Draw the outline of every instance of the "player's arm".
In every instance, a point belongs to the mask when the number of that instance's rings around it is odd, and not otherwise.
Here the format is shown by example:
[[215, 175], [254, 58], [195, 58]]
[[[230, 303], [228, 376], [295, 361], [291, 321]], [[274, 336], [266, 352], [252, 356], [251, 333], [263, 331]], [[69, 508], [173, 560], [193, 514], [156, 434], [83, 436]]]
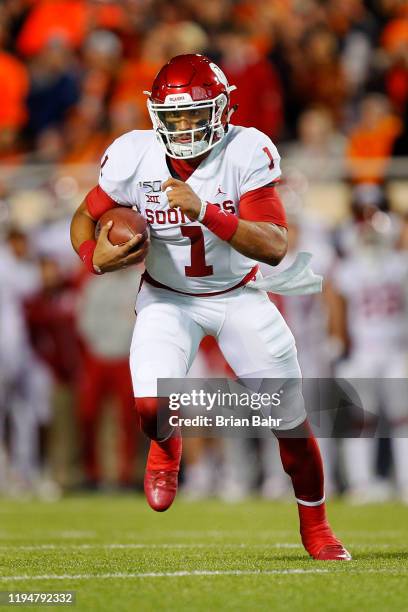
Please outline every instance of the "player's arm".
[[267, 186], [252, 190], [241, 197], [239, 205], [239, 221], [235, 232], [229, 242], [231, 246], [244, 255], [256, 260], [273, 266], [279, 264], [286, 254], [288, 245], [288, 238], [286, 217], [283, 205], [273, 183]]
[[187, 215], [191, 219], [199, 220], [219, 237], [224, 240], [228, 241], [233, 248], [242, 254], [252, 259], [274, 266], [281, 262], [287, 251], [287, 236], [286, 221], [282, 204], [273, 185], [253, 190], [242, 197], [239, 206], [239, 217], [221, 210], [216, 205], [202, 202], [188, 184], [173, 178], [163, 183], [162, 189], [167, 190], [167, 195], [170, 207], [180, 207]]
[[331, 346], [333, 359], [336, 360], [344, 356], [347, 352], [350, 345], [350, 341], [348, 333], [348, 322], [347, 299], [338, 289], [334, 284], [326, 280], [324, 284], [325, 288], [323, 294], [328, 314], [328, 330]]
[[[111, 226], [111, 222], [102, 227], [97, 242], [95, 238], [95, 230], [97, 219], [100, 215], [96, 207], [94, 217], [89, 210], [90, 205], [86, 198], [73, 215], [70, 231], [72, 246], [81, 258], [89, 271], [97, 273], [109, 272], [139, 263], [143, 260], [148, 248], [147, 240], [138, 250], [137, 245], [142, 239], [142, 235], [137, 235], [123, 245], [119, 246], [112, 245], [107, 237]], [[92, 204], [98, 203], [95, 198], [99, 192], [99, 199], [104, 197], [96, 188], [92, 192]], [[105, 207], [103, 211], [108, 210], [104, 201]], [[99, 212], [103, 212], [101, 206]]]
[[286, 228], [266, 222], [258, 222], [239, 219], [236, 231], [229, 242], [233, 248], [245, 256], [267, 264], [273, 266], [278, 265], [284, 257], [287, 251], [288, 241]]
[[72, 245], [75, 251], [79, 254], [79, 249], [82, 243], [88, 240], [93, 240], [95, 231], [96, 221], [90, 214], [87, 208], [86, 201], [84, 200], [75, 212], [72, 219], [70, 231]]

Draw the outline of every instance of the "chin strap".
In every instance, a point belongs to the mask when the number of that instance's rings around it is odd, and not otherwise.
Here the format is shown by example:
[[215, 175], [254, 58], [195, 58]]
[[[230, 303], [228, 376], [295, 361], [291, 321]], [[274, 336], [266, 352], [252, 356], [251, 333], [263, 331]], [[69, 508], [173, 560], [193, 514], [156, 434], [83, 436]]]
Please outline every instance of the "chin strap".
[[314, 273], [309, 264], [312, 258], [312, 254], [307, 252], [298, 253], [294, 262], [291, 266], [282, 272], [249, 282], [246, 286], [256, 289], [264, 290], [283, 295], [304, 295], [318, 293], [322, 291], [323, 277]]
[[228, 112], [227, 119], [227, 124], [229, 123], [231, 118], [233, 114], [238, 108], [238, 104], [236, 104], [232, 106]]

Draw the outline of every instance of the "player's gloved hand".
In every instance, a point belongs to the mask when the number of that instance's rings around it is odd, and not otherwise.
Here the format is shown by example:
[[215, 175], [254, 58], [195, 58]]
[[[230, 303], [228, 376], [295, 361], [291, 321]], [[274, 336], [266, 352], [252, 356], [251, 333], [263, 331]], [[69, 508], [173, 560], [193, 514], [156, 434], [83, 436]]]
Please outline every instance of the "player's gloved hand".
[[167, 191], [166, 193], [170, 208], [179, 208], [192, 220], [197, 219], [200, 213], [201, 207], [201, 201], [197, 195], [189, 185], [183, 181], [172, 178], [168, 178], [162, 185], [162, 191]]
[[112, 245], [108, 238], [108, 233], [112, 226], [111, 221], [102, 227], [97, 242], [93, 257], [93, 264], [103, 272], [108, 272], [123, 268], [140, 263], [144, 260], [147, 254], [150, 242], [149, 239], [143, 240], [142, 234], [138, 234], [122, 245]]

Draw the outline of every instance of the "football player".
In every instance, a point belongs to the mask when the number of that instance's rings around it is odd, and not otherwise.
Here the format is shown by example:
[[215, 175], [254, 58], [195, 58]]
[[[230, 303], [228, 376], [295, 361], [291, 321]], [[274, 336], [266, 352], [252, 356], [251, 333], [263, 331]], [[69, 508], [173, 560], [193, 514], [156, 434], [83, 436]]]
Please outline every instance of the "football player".
[[[74, 215], [71, 231], [72, 245], [92, 272], [103, 273], [138, 262], [146, 256], [147, 246], [138, 234], [123, 246], [112, 246], [107, 237], [111, 225], [105, 224], [96, 243], [94, 239], [95, 223], [102, 213], [115, 206], [137, 206], [150, 224], [151, 245], [145, 260], [146, 269], [136, 305], [138, 315], [132, 342], [130, 360], [136, 406], [143, 430], [151, 439], [145, 478], [145, 490], [148, 502], [155, 511], [165, 511], [176, 495], [182, 442], [178, 431], [159, 437], [157, 431], [158, 396], [157, 379], [185, 377], [205, 334], [216, 337], [221, 350], [237, 377], [299, 379], [300, 373], [293, 336], [282, 317], [264, 292], [249, 287], [248, 283], [257, 275], [257, 261], [276, 266], [286, 254], [287, 232], [285, 214], [275, 187], [280, 175], [280, 158], [275, 146], [267, 136], [255, 129], [231, 125], [230, 93], [233, 89], [218, 66], [202, 55], [182, 55], [174, 58], [160, 70], [148, 95], [148, 106], [154, 130], [128, 132], [113, 142], [102, 158], [99, 185], [92, 190]], [[325, 515], [323, 472], [319, 449], [306, 420], [303, 404], [299, 401], [276, 433], [284, 469], [291, 477], [299, 511], [302, 542], [312, 558], [323, 560], [349, 560], [351, 556], [332, 532]]]
[[[337, 364], [336, 374], [342, 378], [350, 378], [361, 399], [364, 412], [364, 424], [361, 437], [345, 438], [343, 445], [345, 474], [349, 488], [348, 495], [350, 501], [357, 504], [386, 501], [392, 493], [389, 482], [376, 476], [376, 441], [374, 437], [379, 414], [383, 412], [389, 426], [394, 468], [394, 475], [399, 497], [403, 502], [408, 503], [408, 476], [407, 472], [408, 454], [407, 360], [408, 344], [407, 323], [408, 309], [408, 260], [406, 252], [399, 247], [402, 225], [401, 220], [395, 215], [376, 210], [374, 203], [370, 201], [370, 205], [360, 206], [364, 215], [343, 229], [342, 243], [347, 256], [338, 261], [334, 276], [335, 288], [337, 292], [334, 315], [338, 320], [337, 329], [342, 331], [339, 342], [348, 347], [347, 358]], [[364, 190], [372, 197], [375, 186], [367, 185]], [[360, 185], [360, 194], [365, 193]]]

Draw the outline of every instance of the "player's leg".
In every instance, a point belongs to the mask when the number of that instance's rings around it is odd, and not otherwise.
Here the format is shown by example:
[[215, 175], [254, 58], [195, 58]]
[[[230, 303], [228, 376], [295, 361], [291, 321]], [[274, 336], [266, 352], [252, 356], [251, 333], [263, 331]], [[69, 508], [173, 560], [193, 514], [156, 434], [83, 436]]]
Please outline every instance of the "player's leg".
[[[263, 293], [249, 289], [245, 289], [228, 300], [224, 324], [218, 336], [219, 345], [227, 360], [239, 378], [280, 379], [279, 385], [286, 381], [284, 388], [288, 399], [279, 407], [278, 416], [283, 418], [281, 427], [274, 432], [278, 439], [280, 455], [285, 472], [290, 476], [298, 505], [302, 541], [308, 553], [316, 559], [327, 560], [347, 559], [351, 557], [334, 535], [326, 519], [324, 497], [324, 481], [322, 461], [317, 441], [307, 422], [300, 385], [301, 372], [298, 363], [293, 336], [277, 309]], [[276, 416], [277, 410], [271, 415]]]
[[392, 358], [388, 357], [386, 366], [382, 369], [384, 378], [381, 382], [381, 402], [384, 407], [390, 428], [390, 432], [394, 471], [398, 494], [401, 500], [408, 505], [408, 473], [407, 469], [408, 463], [408, 395], [407, 366], [406, 355], [401, 352], [395, 352]]
[[376, 462], [377, 442], [373, 436], [378, 418], [379, 406], [379, 383], [377, 379], [377, 374], [379, 369], [377, 355], [371, 355], [360, 352], [352, 353], [347, 360], [341, 361], [336, 368], [336, 376], [349, 381], [359, 400], [359, 405], [351, 409], [350, 416], [351, 423], [356, 430], [356, 436], [344, 438], [342, 442], [342, 448], [344, 473], [347, 489], [347, 501], [356, 505], [385, 501], [388, 496], [387, 488], [377, 479], [375, 466]]
[[160, 428], [158, 422], [159, 410], [167, 407], [167, 398], [158, 397], [157, 380], [161, 378], [184, 378], [195, 356], [204, 333], [201, 327], [190, 318], [177, 304], [175, 299], [164, 300], [152, 299], [156, 292], [160, 296], [164, 291], [157, 291], [147, 290], [148, 299], [138, 300], [138, 314], [131, 347], [130, 364], [136, 407], [144, 433], [152, 440], [147, 462], [145, 481], [145, 490], [148, 501], [152, 508], [158, 511], [166, 510], [171, 504], [176, 494], [182, 444], [179, 431]]
[[53, 416], [52, 412], [52, 396], [54, 389], [54, 379], [51, 371], [48, 366], [38, 359], [34, 358], [30, 361], [27, 373], [28, 395], [34, 411], [36, 421], [37, 455], [32, 465], [36, 465], [37, 474], [34, 483], [36, 493], [39, 497], [53, 502], [61, 496], [60, 486], [53, 479], [48, 459], [48, 451], [51, 425]]
[[10, 425], [10, 461], [12, 482], [11, 487], [18, 493], [22, 492], [31, 485], [36, 471], [36, 459], [38, 452], [38, 442], [35, 412], [28, 391], [28, 386], [25, 380], [19, 380], [19, 389], [14, 388], [8, 397]]
[[50, 417], [51, 394], [53, 381], [49, 371], [35, 356], [31, 356], [27, 361], [27, 366], [19, 383], [11, 413], [12, 421], [12, 459], [27, 486], [35, 489], [41, 495], [47, 492], [41, 488], [41, 480], [43, 464], [43, 455], [41, 451], [41, 428]]
[[276, 437], [269, 437], [261, 440], [261, 457], [263, 478], [261, 486], [261, 495], [266, 499], [273, 500], [286, 499], [290, 496], [291, 486], [291, 482], [286, 473], [282, 469], [282, 464], [280, 459], [279, 446]]
[[78, 418], [80, 429], [80, 448], [82, 467], [85, 473], [85, 486], [92, 489], [99, 486], [101, 476], [100, 467], [97, 450], [97, 434], [106, 387], [106, 382], [104, 360], [87, 353], [84, 358], [78, 383], [77, 394]]
[[134, 462], [136, 453], [137, 441], [136, 415], [134, 409], [134, 402], [132, 390], [132, 385], [128, 360], [114, 360], [111, 365], [112, 389], [116, 398], [118, 399], [119, 419], [119, 481], [122, 486], [127, 486], [131, 485], [134, 479]]

